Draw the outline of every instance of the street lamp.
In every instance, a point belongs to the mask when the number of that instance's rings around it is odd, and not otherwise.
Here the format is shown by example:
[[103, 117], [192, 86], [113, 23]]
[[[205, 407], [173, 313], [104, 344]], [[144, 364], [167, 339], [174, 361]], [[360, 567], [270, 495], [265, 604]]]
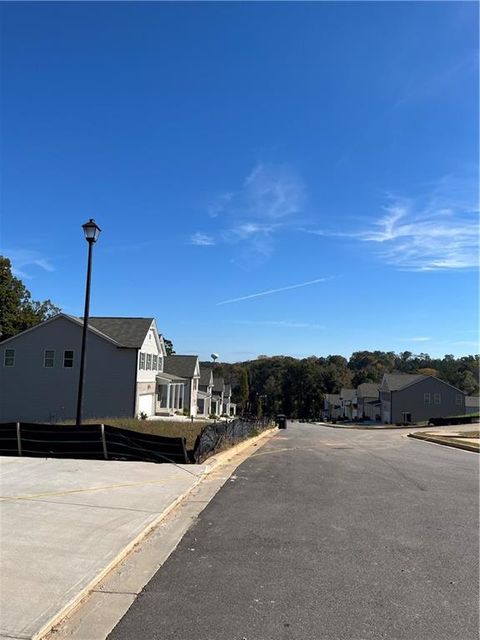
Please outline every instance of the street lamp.
[[90, 294], [91, 273], [92, 253], [92, 248], [98, 239], [101, 230], [92, 218], [89, 221], [82, 226], [85, 237], [88, 243], [88, 253], [87, 274], [85, 300], [85, 305], [83, 321], [82, 343], [81, 350], [80, 367], [78, 391], [76, 419], [76, 426], [82, 425], [82, 416], [83, 394], [85, 366], [86, 342], [89, 316]]

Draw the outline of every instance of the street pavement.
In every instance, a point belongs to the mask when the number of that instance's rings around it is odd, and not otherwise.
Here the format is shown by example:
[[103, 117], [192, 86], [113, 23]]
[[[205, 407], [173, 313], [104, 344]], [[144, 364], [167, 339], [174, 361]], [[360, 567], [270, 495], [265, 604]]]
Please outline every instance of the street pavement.
[[292, 423], [241, 465], [197, 519], [163, 567], [154, 576], [110, 635], [108, 640], [284, 640], [457, 640], [478, 639], [478, 454], [405, 438], [409, 430], [359, 431]]

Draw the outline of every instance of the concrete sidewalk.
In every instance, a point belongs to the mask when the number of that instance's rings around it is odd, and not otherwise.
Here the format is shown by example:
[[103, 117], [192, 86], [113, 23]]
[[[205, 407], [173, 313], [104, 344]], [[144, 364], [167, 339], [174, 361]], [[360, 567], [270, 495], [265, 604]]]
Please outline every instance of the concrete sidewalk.
[[469, 425], [460, 425], [445, 427], [441, 429], [431, 427], [426, 430], [416, 431], [408, 434], [409, 437], [466, 450], [476, 452], [480, 452], [480, 438], [469, 435], [478, 430], [478, 425], [471, 424]]
[[129, 462], [20, 458], [0, 458], [1, 509], [0, 614], [0, 638], [31, 639], [41, 635], [105, 574], [187, 493], [195, 487], [205, 473], [206, 465], [182, 465]]

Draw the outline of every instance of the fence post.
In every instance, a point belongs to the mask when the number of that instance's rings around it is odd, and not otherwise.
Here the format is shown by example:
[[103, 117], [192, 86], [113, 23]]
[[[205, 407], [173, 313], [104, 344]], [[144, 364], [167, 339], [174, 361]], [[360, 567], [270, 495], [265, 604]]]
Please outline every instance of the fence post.
[[16, 422], [17, 443], [18, 454], [21, 458], [22, 454], [21, 437], [20, 426], [20, 422]]
[[102, 442], [104, 457], [107, 461], [108, 459], [107, 445], [106, 442], [105, 433], [104, 424], [102, 424], [100, 425], [101, 429], [101, 432]]

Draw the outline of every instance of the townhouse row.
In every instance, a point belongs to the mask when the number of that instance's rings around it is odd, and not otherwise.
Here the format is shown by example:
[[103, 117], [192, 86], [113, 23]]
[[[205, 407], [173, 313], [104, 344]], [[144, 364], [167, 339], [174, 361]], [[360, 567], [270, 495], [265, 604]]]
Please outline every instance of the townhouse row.
[[[201, 366], [197, 355], [167, 355], [164, 341], [153, 318], [91, 317], [88, 325], [83, 415], [85, 419], [92, 418], [187, 415], [197, 417], [236, 415], [236, 405], [231, 400], [231, 386], [215, 374], [214, 368]], [[29, 422], [54, 422], [75, 419], [76, 411], [83, 323], [81, 318], [61, 313], [48, 320], [0, 343], [0, 422], [18, 421]]]
[[370, 420], [387, 424], [424, 422], [434, 418], [466, 415], [479, 412], [479, 398], [467, 395], [459, 389], [442, 380], [433, 376], [414, 374], [393, 373], [384, 375], [381, 383], [363, 383], [355, 389], [342, 388], [339, 394], [325, 394], [323, 418], [327, 420], [343, 419], [350, 420]]

